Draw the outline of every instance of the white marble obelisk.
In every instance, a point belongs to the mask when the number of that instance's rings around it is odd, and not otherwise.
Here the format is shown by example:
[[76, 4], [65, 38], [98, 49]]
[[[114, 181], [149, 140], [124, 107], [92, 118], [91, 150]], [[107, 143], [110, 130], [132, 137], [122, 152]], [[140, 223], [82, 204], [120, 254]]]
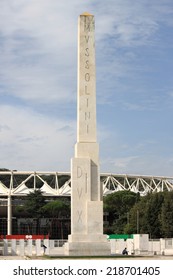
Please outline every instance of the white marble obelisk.
[[72, 255], [106, 255], [110, 254], [110, 245], [105, 235], [103, 235], [103, 209], [102, 192], [100, 184], [99, 159], [99, 148], [96, 136], [96, 84], [95, 61], [95, 27], [94, 16], [87, 13], [85, 13], [79, 16], [78, 31], [78, 71], [77, 122], [77, 142], [75, 146], [75, 156], [72, 160], [71, 165], [71, 234], [65, 246], [65, 254]]

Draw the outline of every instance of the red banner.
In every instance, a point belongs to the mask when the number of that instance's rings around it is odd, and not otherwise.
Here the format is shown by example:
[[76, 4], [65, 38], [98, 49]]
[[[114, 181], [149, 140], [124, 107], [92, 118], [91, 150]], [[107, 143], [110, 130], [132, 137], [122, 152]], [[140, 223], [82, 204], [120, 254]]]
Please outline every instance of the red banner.
[[32, 239], [31, 240], [41, 239], [41, 240], [45, 239], [49, 239], [49, 235], [32, 235], [28, 234], [26, 235], [0, 235], [0, 239], [7, 239], [9, 240], [14, 239], [18, 240], [23, 239], [28, 240]]

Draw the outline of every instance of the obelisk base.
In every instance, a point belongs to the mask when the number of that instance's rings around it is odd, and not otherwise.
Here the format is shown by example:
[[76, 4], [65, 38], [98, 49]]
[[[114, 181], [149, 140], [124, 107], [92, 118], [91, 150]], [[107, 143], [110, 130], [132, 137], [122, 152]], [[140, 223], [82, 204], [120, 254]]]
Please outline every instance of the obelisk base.
[[[68, 256], [106, 256], [110, 255], [111, 250], [110, 247], [110, 243], [107, 239], [106, 235], [101, 235], [103, 236], [97, 235], [93, 236], [86, 236], [86, 239], [90, 238], [91, 240], [92, 238], [95, 240], [87, 241], [72, 241], [71, 243], [70, 239], [77, 239], [77, 236], [69, 236], [69, 240], [64, 246], [64, 254]], [[97, 242], [96, 240], [97, 238]]]

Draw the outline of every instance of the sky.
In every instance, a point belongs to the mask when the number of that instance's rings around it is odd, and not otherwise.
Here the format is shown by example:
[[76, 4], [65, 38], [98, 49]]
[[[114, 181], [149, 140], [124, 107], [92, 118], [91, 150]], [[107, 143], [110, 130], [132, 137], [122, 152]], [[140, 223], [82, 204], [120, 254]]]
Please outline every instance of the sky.
[[74, 154], [74, 146], [76, 142], [77, 94], [77, 38], [78, 16], [84, 12], [89, 12], [95, 16], [96, 59], [97, 115], [97, 135], [100, 151], [100, 169], [103, 173], [163, 176], [173, 176], [173, 27], [173, 0], [167, 0], [90, 0], [86, 1], [76, 0], [0, 0], [0, 168], [23, 171], [70, 171], [70, 161]]

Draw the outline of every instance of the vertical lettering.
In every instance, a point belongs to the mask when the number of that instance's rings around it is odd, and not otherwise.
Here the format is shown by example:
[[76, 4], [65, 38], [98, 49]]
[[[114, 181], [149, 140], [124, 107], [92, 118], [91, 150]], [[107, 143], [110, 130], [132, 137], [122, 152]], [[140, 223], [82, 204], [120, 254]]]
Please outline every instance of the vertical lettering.
[[[85, 108], [87, 109], [85, 110], [81, 113], [86, 115], [83, 115], [83, 119], [85, 122], [84, 128], [85, 132], [84, 133], [89, 135], [90, 131], [90, 127], [89, 127], [92, 116], [89, 108], [90, 106], [90, 100], [89, 100], [91, 93], [91, 88], [89, 83], [92, 83], [93, 81], [93, 76], [91, 76], [91, 72], [90, 70], [91, 66], [90, 61], [90, 57], [92, 54], [92, 49], [90, 49], [90, 47], [92, 48], [94, 47], [89, 45], [94, 41], [94, 39], [92, 33], [94, 30], [94, 20], [93, 16], [88, 16], [84, 17], [84, 30], [85, 34], [84, 34], [81, 43], [82, 41], [83, 55], [83, 72], [84, 70], [83, 78], [85, 83], [83, 83], [83, 90], [84, 90], [83, 94], [85, 95], [86, 99]], [[81, 175], [84, 176], [84, 173]]]
[[85, 120], [90, 119], [90, 112], [85, 112]]
[[90, 80], [90, 75], [91, 74], [87, 73], [85, 75], [85, 81], [89, 82]]
[[81, 167], [78, 166], [77, 169], [77, 178], [80, 178], [83, 174]]
[[86, 48], [85, 50], [86, 52], [85, 51], [85, 56], [89, 57], [89, 48]]
[[81, 219], [82, 213], [82, 209], [80, 212], [79, 209], [77, 212], [78, 216], [78, 223], [81, 222], [82, 224], [82, 217]]
[[84, 30], [86, 33], [88, 31], [89, 32], [93, 30], [94, 30], [94, 21], [92, 17], [85, 17]]
[[86, 31], [84, 32], [90, 31], [90, 23], [87, 19], [89, 18], [87, 17], [85, 17], [84, 31]]
[[90, 95], [89, 91], [88, 93], [87, 90], [87, 86], [85, 86], [85, 93], [86, 95]]
[[85, 67], [87, 69], [89, 69], [89, 60], [86, 60], [85, 64], [86, 62]]
[[79, 189], [77, 186], [77, 191], [79, 199], [81, 198], [82, 192], [82, 188]]
[[87, 124], [86, 127], [86, 131], [88, 135], [89, 132], [89, 125]]
[[86, 43], [88, 44], [90, 36], [85, 36]]

